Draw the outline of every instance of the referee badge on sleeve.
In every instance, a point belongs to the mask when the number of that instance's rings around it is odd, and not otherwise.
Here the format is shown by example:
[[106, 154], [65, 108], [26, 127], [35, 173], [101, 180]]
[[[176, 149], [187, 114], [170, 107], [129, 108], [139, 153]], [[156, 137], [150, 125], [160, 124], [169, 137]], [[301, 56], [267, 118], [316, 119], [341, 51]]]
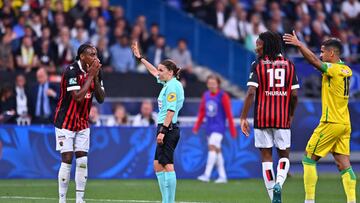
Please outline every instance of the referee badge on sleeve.
[[176, 100], [176, 94], [174, 93], [170, 93], [167, 97], [167, 101], [170, 102], [172, 102]]

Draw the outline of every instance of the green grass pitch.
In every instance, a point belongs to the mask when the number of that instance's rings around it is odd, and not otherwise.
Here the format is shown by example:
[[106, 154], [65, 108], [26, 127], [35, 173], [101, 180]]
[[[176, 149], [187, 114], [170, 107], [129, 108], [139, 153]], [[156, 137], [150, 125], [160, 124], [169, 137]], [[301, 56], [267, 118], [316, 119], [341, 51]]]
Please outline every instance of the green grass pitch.
[[[232, 180], [226, 184], [204, 183], [194, 180], [178, 180], [176, 199], [178, 203], [208, 202], [215, 203], [263, 203], [270, 202], [266, 193], [262, 179], [246, 179], [242, 180]], [[131, 203], [135, 202], [144, 203], [151, 203], [160, 202], [160, 194], [156, 180], [95, 180], [89, 179], [87, 186], [86, 195], [87, 203], [96, 202], [126, 202]], [[20, 202], [28, 203], [32, 202], [34, 203], [57, 202], [57, 180], [0, 180], [0, 203], [16, 203]], [[333, 174], [319, 174], [319, 178], [316, 195], [317, 203], [339, 203], [346, 202], [346, 198], [344, 193], [340, 176]], [[283, 191], [283, 203], [299, 203], [303, 202], [304, 194], [303, 184], [301, 176], [297, 175], [287, 179]], [[75, 183], [71, 181], [68, 193], [68, 202], [75, 202]], [[357, 194], [359, 194], [359, 187], [357, 187]]]

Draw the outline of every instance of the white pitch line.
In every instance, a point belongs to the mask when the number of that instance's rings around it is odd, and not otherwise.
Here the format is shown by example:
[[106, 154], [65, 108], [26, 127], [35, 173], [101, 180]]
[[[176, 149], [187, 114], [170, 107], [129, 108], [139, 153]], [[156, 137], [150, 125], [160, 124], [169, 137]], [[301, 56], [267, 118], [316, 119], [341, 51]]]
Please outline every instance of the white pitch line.
[[[107, 199], [87, 199], [86, 197], [86, 201], [89, 202], [119, 202], [138, 203], [160, 203], [160, 201], [139, 200], [125, 200]], [[31, 200], [51, 200], [56, 201], [59, 199], [57, 198], [36, 197], [20, 196], [19, 196], [0, 196], [0, 199], [12, 199]], [[183, 201], [179, 202], [176, 203], [210, 203], [208, 202], [186, 202]], [[68, 200], [76, 200], [73, 198], [68, 198]]]

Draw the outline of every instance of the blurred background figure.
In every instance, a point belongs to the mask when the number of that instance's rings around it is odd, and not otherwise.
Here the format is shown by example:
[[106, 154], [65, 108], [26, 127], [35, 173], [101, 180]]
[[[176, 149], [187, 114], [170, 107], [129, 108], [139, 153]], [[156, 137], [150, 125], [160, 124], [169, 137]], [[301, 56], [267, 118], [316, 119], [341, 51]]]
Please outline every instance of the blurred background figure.
[[113, 115], [107, 122], [107, 126], [126, 126], [130, 124], [129, 119], [128, 121], [128, 116], [125, 107], [121, 104], [116, 104], [113, 111]]
[[138, 127], [143, 126], [155, 126], [157, 119], [157, 112], [156, 114], [153, 110], [153, 105], [151, 101], [152, 100], [144, 100], [141, 105], [140, 113], [136, 115], [133, 119], [132, 124], [132, 126]]
[[89, 123], [94, 126], [99, 127], [99, 126], [103, 126], [104, 124], [100, 118], [100, 115], [98, 107], [96, 105], [92, 105], [89, 113]]
[[20, 125], [25, 125], [30, 124], [31, 118], [30, 120], [29, 111], [29, 104], [28, 100], [29, 96], [29, 91], [26, 86], [26, 79], [24, 75], [20, 74], [16, 76], [15, 85], [16, 111], [17, 119], [17, 123]]
[[10, 85], [6, 84], [0, 89], [0, 123], [14, 124], [15, 123], [16, 111], [16, 103], [12, 88], [11, 87]]
[[30, 114], [32, 117], [32, 124], [48, 124], [52, 123], [58, 98], [58, 87], [54, 84], [50, 83], [48, 80], [48, 74], [44, 68], [41, 68], [36, 72], [37, 84], [32, 87], [30, 91], [29, 98]]

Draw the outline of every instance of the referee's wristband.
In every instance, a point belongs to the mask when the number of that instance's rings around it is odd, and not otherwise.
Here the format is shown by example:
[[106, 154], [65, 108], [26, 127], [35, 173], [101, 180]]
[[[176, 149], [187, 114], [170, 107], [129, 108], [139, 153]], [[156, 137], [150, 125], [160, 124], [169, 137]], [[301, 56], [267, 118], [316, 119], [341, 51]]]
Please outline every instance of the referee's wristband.
[[136, 58], [140, 63], [143, 58], [144, 60], [144, 58], [141, 54], [140, 57], [136, 57]]
[[169, 127], [167, 127], [163, 125], [162, 125], [159, 130], [159, 133], [166, 134], [169, 132]]

